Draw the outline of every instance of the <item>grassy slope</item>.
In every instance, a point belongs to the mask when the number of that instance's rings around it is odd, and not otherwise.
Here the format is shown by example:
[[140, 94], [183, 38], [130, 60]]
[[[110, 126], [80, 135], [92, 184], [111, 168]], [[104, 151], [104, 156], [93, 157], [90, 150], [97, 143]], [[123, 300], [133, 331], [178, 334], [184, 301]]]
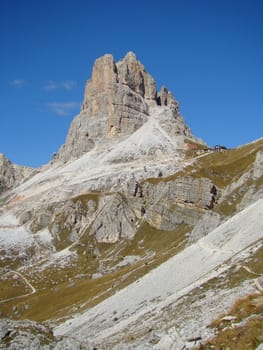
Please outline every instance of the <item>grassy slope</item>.
[[[27, 297], [15, 300], [15, 304], [17, 309], [15, 315], [13, 312], [14, 301], [7, 302], [1, 305], [1, 310], [4, 316], [22, 319], [28, 318], [38, 321], [43, 321], [55, 318], [66, 317], [76, 310], [80, 311], [96, 304], [112, 294], [117, 290], [122, 288], [131, 283], [173, 255], [178, 251], [184, 248], [186, 242], [185, 233], [189, 231], [189, 227], [185, 225], [179, 226], [177, 230], [172, 232], [156, 230], [143, 222], [135, 237], [132, 241], [123, 241], [117, 244], [96, 244], [100, 252], [98, 257], [88, 253], [86, 249], [88, 240], [90, 246], [95, 243], [94, 240], [86, 235], [82, 241], [83, 245], [78, 246], [78, 253], [79, 259], [68, 266], [61, 268], [53, 266], [41, 272], [37, 270], [27, 270], [24, 274], [34, 286], [38, 292]], [[126, 255], [134, 255], [141, 258], [134, 264], [112, 269], [112, 267], [123, 260]], [[96, 273], [102, 264], [104, 265], [105, 274], [101, 277], [97, 279], [91, 279], [92, 274]]]
[[[254, 350], [259, 344], [263, 343], [263, 335], [262, 331], [263, 327], [263, 291], [262, 293], [249, 295], [239, 300], [238, 299], [229, 311], [221, 317], [213, 322], [210, 326], [216, 330], [217, 334], [214, 338], [195, 348], [194, 350], [208, 350], [213, 349], [218, 350], [222, 349], [237, 350], [235, 349], [244, 350]], [[230, 315], [230, 318], [225, 317]]]
[[215, 185], [220, 188], [224, 188], [238, 178], [252, 165], [259, 150], [263, 150], [263, 139], [254, 143], [246, 145], [242, 147], [234, 149], [230, 149], [223, 152], [213, 152], [197, 158], [193, 165], [188, 166], [182, 171], [165, 178], [154, 178], [146, 180], [153, 183], [166, 182], [171, 181], [183, 175], [190, 175], [194, 177], [205, 177], [211, 179]]

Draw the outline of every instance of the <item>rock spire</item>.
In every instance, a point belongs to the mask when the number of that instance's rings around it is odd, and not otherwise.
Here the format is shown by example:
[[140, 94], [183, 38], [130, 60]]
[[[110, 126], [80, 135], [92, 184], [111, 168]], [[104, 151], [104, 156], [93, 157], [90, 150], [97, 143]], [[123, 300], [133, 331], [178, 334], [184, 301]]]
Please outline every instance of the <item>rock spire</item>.
[[[179, 106], [172, 94], [164, 86], [157, 94], [156, 84], [153, 78], [146, 70], [142, 63], [137, 60], [134, 53], [128, 52], [124, 58], [116, 63], [112, 55], [107, 54], [97, 59], [94, 64], [91, 79], [87, 82], [80, 114], [72, 122], [65, 144], [61, 148], [58, 155], [55, 157], [65, 162], [69, 160], [78, 158], [85, 153], [89, 151], [102, 142], [119, 137], [131, 135], [145, 123], [151, 115], [151, 108], [159, 106], [168, 108], [172, 110], [174, 118], [179, 118], [182, 125], [182, 117], [180, 120]], [[189, 129], [184, 125], [178, 129], [184, 129], [186, 133], [190, 133]]]

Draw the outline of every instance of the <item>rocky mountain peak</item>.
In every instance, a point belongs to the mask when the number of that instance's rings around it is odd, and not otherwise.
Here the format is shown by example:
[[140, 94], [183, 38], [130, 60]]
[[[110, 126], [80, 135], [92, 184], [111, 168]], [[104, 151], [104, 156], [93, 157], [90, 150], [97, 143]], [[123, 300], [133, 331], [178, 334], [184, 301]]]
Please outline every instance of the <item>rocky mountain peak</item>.
[[[241, 349], [245, 343], [255, 349], [255, 339], [262, 339], [263, 271], [263, 139], [236, 149], [210, 149], [197, 142], [184, 122], [175, 99], [164, 85], [157, 94], [155, 82], [133, 53], [129, 53], [117, 64], [111, 55], [106, 55], [95, 61], [91, 78], [87, 83], [81, 112], [73, 121], [65, 144], [56, 157], [56, 163], [35, 170], [15, 165], [0, 153], [0, 349], [61, 349], [174, 349], [193, 348], [200, 339], [204, 347]], [[27, 319], [43, 321], [56, 327], [53, 334], [52, 329]], [[225, 341], [226, 327], [231, 328], [231, 344]], [[224, 318], [225, 312], [236, 299], [236, 304]], [[218, 335], [218, 343], [211, 338], [214, 334]], [[244, 295], [248, 301], [239, 300]]]
[[[152, 116], [152, 110], [159, 107], [158, 115], [165, 115], [167, 121], [167, 112], [162, 114], [162, 109], [168, 108], [170, 112], [169, 120], [173, 124], [171, 130], [176, 131], [172, 136], [173, 137], [180, 134], [191, 138], [192, 134], [185, 124], [179, 112], [179, 107], [178, 103], [170, 92], [164, 86], [158, 94], [157, 93], [155, 80], [146, 70], [142, 63], [138, 61], [134, 53], [128, 52], [124, 58], [116, 62], [111, 54], [107, 54], [97, 59], [94, 64], [91, 79], [87, 81], [84, 95], [84, 99], [80, 113], [72, 122], [66, 141], [55, 158], [66, 162], [71, 159], [75, 159], [90, 151], [96, 147], [105, 147], [106, 143], [113, 139], [120, 139], [120, 137], [128, 137], [143, 126]], [[170, 127], [169, 121], [165, 126]]]
[[[124, 58], [116, 63], [115, 62], [113, 57], [111, 54], [107, 54], [97, 59], [96, 60], [93, 67], [91, 80], [87, 82], [87, 83], [82, 110], [89, 108], [90, 95], [94, 95], [95, 92], [100, 94], [106, 91], [112, 93], [113, 84], [120, 84], [125, 86], [149, 102], [152, 101], [155, 106], [157, 99], [156, 83], [150, 74], [148, 74], [145, 68], [137, 58], [133, 52], [128, 52]], [[110, 102], [114, 103], [114, 100]]]

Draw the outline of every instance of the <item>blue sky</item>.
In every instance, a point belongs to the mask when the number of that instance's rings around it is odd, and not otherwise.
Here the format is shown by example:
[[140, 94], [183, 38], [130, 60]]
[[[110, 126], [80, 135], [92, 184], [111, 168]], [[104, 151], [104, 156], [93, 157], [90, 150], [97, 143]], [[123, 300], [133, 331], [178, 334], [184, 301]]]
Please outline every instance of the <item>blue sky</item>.
[[30, 166], [39, 166], [48, 162], [53, 154], [64, 143], [70, 123], [79, 110], [83, 96], [85, 83], [90, 77], [94, 60], [106, 53], [112, 53], [116, 61], [122, 58], [129, 51], [133, 51], [149, 73], [155, 78], [159, 89], [164, 83], [180, 103], [182, 114], [195, 135], [200, 137], [210, 145], [220, 143], [230, 148], [263, 137], [263, 1], [259, 0], [132, 0], [0, 0], [0, 114], [1, 118], [0, 131], [0, 151], [15, 163]]

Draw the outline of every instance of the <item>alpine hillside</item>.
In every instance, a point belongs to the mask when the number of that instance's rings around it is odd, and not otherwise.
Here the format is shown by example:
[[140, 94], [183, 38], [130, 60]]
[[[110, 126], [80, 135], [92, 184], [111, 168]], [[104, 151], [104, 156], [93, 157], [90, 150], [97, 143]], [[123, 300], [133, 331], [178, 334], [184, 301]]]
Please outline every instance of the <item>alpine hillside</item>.
[[96, 60], [93, 67], [91, 79], [87, 81], [80, 113], [73, 120], [64, 144], [53, 155], [49, 163], [36, 170], [13, 164], [0, 153], [0, 348], [7, 349], [193, 349], [256, 349], [263, 341], [263, 222], [263, 138], [231, 150], [219, 145], [211, 147], [193, 135], [180, 113], [179, 105], [171, 92], [164, 86], [158, 92], [153, 78], [133, 53], [129, 53], [117, 63], [110, 53]]

